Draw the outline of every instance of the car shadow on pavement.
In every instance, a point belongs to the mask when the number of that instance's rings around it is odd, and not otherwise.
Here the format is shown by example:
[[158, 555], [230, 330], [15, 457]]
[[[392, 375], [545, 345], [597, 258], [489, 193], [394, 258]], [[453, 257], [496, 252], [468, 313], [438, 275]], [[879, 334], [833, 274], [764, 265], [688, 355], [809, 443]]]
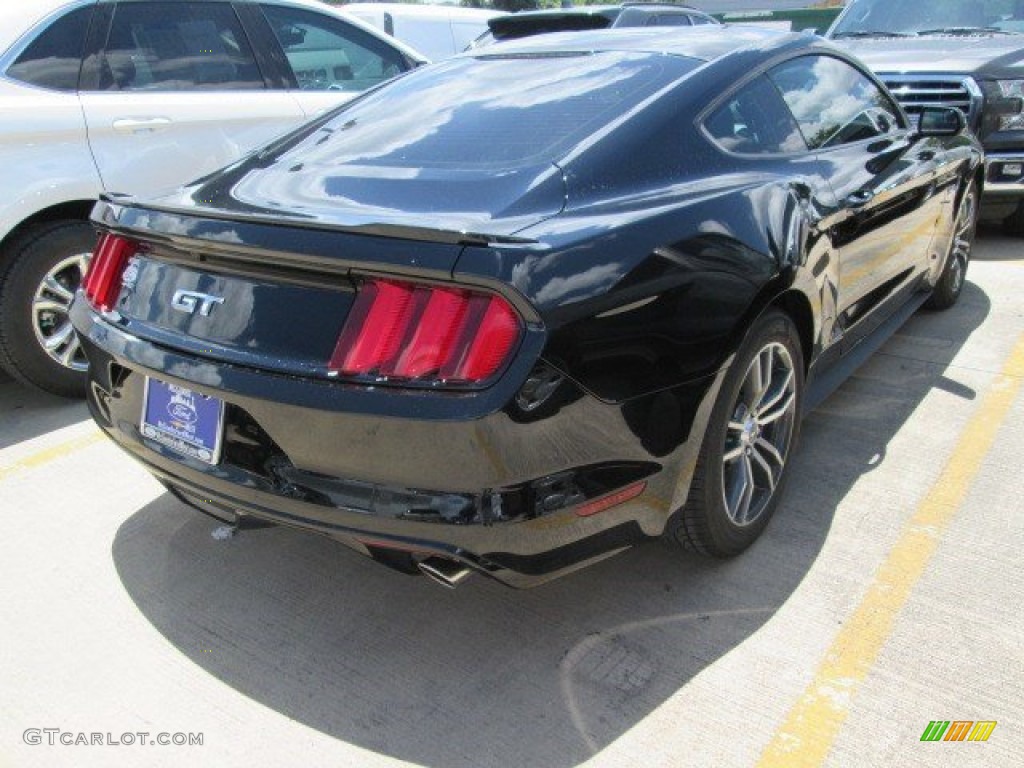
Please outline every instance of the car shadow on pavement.
[[989, 221], [981, 221], [978, 226], [979, 238], [983, 238], [985, 243], [985, 250], [974, 249], [971, 258], [978, 261], [1013, 262], [1024, 264], [1024, 239], [1020, 236], [1007, 234], [998, 223]]
[[64, 398], [42, 392], [20, 384], [4, 374], [0, 374], [0, 449], [35, 438], [57, 429], [89, 419], [89, 414], [84, 401]]
[[[391, 572], [324, 538], [282, 528], [244, 532], [224, 542], [210, 537], [216, 525], [165, 494], [138, 511], [119, 528], [111, 553], [122, 582], [143, 615], [191, 661], [242, 693], [288, 717], [364, 749], [435, 768], [520, 765], [559, 768], [575, 766], [612, 743], [767, 622], [795, 590], [817, 559], [841, 503], [859, 477], [884, 463], [888, 444], [932, 388], [956, 386], [949, 362], [991, 309], [986, 295], [969, 283], [959, 306], [943, 314], [919, 313], [805, 422], [801, 447], [793, 459], [791, 484], [773, 522], [759, 542], [735, 561], [717, 561], [684, 555], [659, 542], [649, 543], [540, 588], [516, 592], [477, 576], [450, 593], [427, 581]], [[846, 514], [902, 516], [906, 503], [897, 499], [877, 510], [840, 510]], [[771, 685], [771, 668], [747, 668], [752, 689]], [[698, 738], [706, 712], [671, 725]], [[738, 722], [750, 716], [750, 700], [721, 701], [720, 708], [736, 708]]]

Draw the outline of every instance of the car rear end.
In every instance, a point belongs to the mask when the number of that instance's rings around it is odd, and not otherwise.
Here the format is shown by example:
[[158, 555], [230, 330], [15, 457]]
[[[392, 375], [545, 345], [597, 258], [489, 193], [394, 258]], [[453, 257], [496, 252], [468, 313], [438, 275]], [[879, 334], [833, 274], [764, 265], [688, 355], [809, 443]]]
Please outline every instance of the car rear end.
[[[269, 521], [319, 531], [401, 570], [429, 569], [459, 576], [467, 566], [514, 585], [532, 584], [661, 533], [677, 494], [678, 468], [651, 452], [623, 405], [594, 395], [546, 356], [552, 317], [539, 309], [575, 282], [575, 273], [559, 276], [559, 250], [524, 233], [543, 222], [556, 220], [568, 196], [564, 172], [554, 161], [696, 67], [696, 62], [643, 53], [563, 55], [557, 75], [551, 74], [548, 54], [447, 61], [399, 79], [242, 161], [167, 197], [145, 202], [109, 197], [92, 214], [102, 237], [71, 315], [90, 363], [90, 409], [104, 430], [186, 502], [225, 521]], [[536, 78], [558, 80], [538, 94]]]
[[543, 323], [523, 297], [499, 287], [452, 281], [452, 269], [464, 246], [454, 242], [421, 242], [162, 213], [106, 202], [94, 214], [103, 234], [72, 316], [90, 361], [89, 409], [106, 433], [150, 470], [182, 501], [228, 523], [274, 522], [324, 533], [393, 567], [412, 572], [421, 564], [452, 575], [471, 567], [513, 585], [528, 585], [634, 543], [663, 524], [665, 510], [640, 498], [648, 477], [659, 469], [626, 428], [619, 409], [589, 396], [558, 375], [540, 357], [545, 338]]

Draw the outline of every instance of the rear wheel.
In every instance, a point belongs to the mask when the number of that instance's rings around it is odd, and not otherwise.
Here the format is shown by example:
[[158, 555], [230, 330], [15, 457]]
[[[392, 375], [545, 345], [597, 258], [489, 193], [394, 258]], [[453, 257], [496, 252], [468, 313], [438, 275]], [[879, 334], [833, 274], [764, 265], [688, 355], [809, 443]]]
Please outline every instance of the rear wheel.
[[976, 230], [978, 209], [978, 190], [977, 183], [972, 181], [962, 196], [957, 212], [957, 216], [944, 268], [926, 304], [929, 309], [942, 310], [952, 307], [958, 300], [965, 282]]
[[12, 376], [25, 383], [61, 396], [74, 397], [84, 395], [87, 361], [70, 322], [69, 307], [82, 279], [96, 240], [95, 232], [86, 221], [62, 221], [45, 225], [31, 232], [15, 247], [0, 286], [0, 363]]
[[803, 359], [798, 333], [788, 314], [772, 309], [761, 318], [745, 340], [723, 382], [702, 445], [686, 505], [674, 514], [666, 532], [669, 539], [688, 549], [720, 557], [732, 556], [746, 549], [763, 531], [776, 507], [788, 473], [786, 468], [799, 432], [799, 411], [802, 399], [804, 378]]

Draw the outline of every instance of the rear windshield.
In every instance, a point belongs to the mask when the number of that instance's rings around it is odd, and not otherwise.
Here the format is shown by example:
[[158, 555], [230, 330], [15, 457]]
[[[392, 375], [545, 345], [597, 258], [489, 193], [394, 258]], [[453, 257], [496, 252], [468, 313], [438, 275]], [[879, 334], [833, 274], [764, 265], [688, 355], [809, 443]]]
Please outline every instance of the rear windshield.
[[611, 25], [617, 12], [606, 15], [595, 13], [570, 13], [566, 14], [545, 14], [533, 16], [516, 14], [495, 18], [488, 21], [488, 25], [497, 40], [516, 39], [533, 35], [563, 31], [582, 31], [608, 28]]
[[523, 167], [557, 159], [592, 134], [703, 62], [672, 56], [615, 52], [594, 54], [503, 55], [483, 54], [475, 58], [458, 58], [415, 71], [339, 110], [332, 119], [300, 145], [302, 162], [417, 168]]

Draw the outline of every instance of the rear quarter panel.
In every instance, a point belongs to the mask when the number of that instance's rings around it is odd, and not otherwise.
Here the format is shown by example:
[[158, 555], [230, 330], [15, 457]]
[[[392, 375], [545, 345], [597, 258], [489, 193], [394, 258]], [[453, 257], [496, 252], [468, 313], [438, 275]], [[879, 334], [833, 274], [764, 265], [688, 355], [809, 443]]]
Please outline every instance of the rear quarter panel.
[[[740, 158], [721, 153], [693, 129], [685, 135], [675, 122], [669, 132], [676, 142], [656, 141], [651, 147], [625, 147], [631, 162], [613, 162], [613, 157], [566, 169], [570, 203], [563, 214], [522, 233], [537, 238], [538, 245], [466, 249], [456, 268], [457, 277], [510, 284], [537, 308], [548, 333], [544, 356], [592, 393], [606, 401], [621, 402], [712, 376], [726, 365], [752, 322], [771, 302], [787, 290], [800, 293], [814, 320], [808, 333], [811, 350], [821, 349], [826, 324], [833, 315], [838, 263], [822, 223], [835, 206], [816, 157]], [[797, 187], [813, 191], [804, 199], [796, 192]]]
[[64, 202], [97, 198], [102, 187], [88, 144], [81, 108], [76, 95], [52, 92], [18, 85], [0, 78], [0, 159], [0, 167], [5, 171], [0, 176], [0, 239], [4, 238], [19, 224], [37, 212]]

